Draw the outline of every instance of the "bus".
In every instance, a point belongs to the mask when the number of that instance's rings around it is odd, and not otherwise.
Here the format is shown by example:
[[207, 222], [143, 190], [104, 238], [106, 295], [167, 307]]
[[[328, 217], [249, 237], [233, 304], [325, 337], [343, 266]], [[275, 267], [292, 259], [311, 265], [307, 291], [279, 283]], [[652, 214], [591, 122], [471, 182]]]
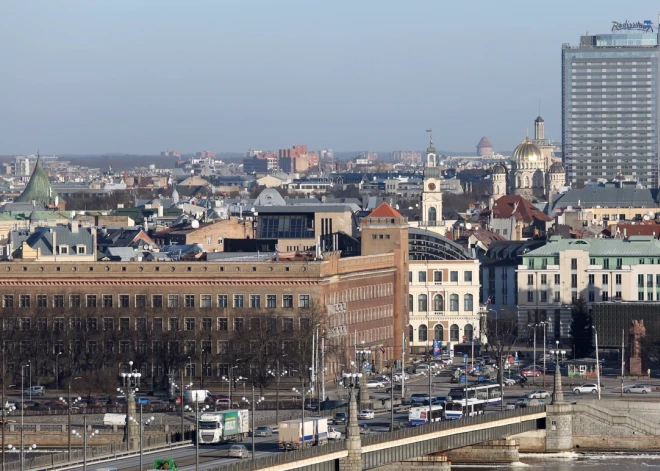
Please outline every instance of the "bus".
[[[483, 384], [485, 385], [468, 386], [467, 391], [468, 399], [475, 399], [485, 401], [486, 404], [493, 405], [499, 405], [502, 400], [502, 396], [501, 389], [499, 384]], [[465, 396], [466, 388], [455, 387], [457, 388], [451, 388], [449, 394], [452, 400], [464, 400]]]
[[[420, 406], [418, 407], [411, 407], [409, 410], [409, 414], [408, 418], [409, 424], [414, 426], [421, 425], [425, 425], [429, 423], [429, 406]], [[442, 405], [432, 405], [430, 411], [431, 418], [430, 421], [433, 422], [438, 422], [442, 420], [443, 414], [443, 409]]]
[[464, 400], [453, 400], [445, 403], [445, 412], [444, 414], [445, 420], [455, 420], [464, 418], [466, 416], [470, 416], [483, 415], [486, 404], [486, 401], [475, 399], [467, 399], [467, 406]]

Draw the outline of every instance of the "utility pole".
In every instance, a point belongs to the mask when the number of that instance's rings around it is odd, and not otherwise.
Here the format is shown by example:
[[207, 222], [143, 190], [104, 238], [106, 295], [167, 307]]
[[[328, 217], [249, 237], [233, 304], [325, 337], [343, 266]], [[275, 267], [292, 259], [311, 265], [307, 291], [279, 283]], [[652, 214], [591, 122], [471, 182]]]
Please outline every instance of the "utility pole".
[[405, 400], [405, 330], [402, 333], [402, 339], [401, 362], [401, 370], [402, 368], [401, 377], [401, 399], [402, 405]]
[[326, 397], [325, 384], [325, 351], [324, 353], [325, 347], [325, 338], [324, 336], [321, 340], [321, 384], [322, 392], [321, 397], [324, 401]]
[[[252, 460], [255, 460], [255, 403], [255, 387], [253, 381], [252, 386], [252, 415], [251, 419], [252, 441], [252, 450], [251, 455]], [[304, 430], [304, 424], [302, 429]], [[303, 432], [303, 438], [304, 436], [304, 431]], [[304, 442], [304, 437], [303, 440]]]
[[[279, 401], [280, 379], [280, 366], [279, 359], [277, 359], [276, 362], [276, 418], [275, 422], [279, 427], [279, 405], [280, 407]], [[231, 402], [230, 405], [231, 407]]]
[[184, 379], [184, 369], [180, 366], [181, 374], [180, 390], [181, 408], [181, 412], [180, 410], [181, 415], [180, 419], [181, 427], [181, 441], [185, 441], [184, 422], [184, 383], [183, 385]]
[[596, 350], [596, 364], [597, 380], [598, 400], [602, 399], [601, 398], [600, 381], [600, 366], [599, 362], [598, 341], [598, 335], [595, 326], [592, 326], [594, 331]]
[[623, 397], [624, 389], [624, 379], [625, 357], [625, 329], [622, 329], [622, 334], [621, 355], [621, 389], [620, 396]]

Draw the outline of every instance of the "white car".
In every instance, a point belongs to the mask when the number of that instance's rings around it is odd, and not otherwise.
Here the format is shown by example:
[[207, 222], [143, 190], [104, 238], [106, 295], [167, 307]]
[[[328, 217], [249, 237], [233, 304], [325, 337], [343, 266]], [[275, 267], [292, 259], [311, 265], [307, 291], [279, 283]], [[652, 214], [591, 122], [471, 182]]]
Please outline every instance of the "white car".
[[239, 458], [241, 459], [250, 457], [250, 453], [244, 445], [232, 445], [229, 450], [228, 456], [234, 458]]
[[542, 399], [549, 398], [550, 394], [547, 391], [543, 390], [534, 390], [527, 393], [525, 397], [529, 399]]
[[506, 386], [513, 386], [517, 383], [516, 382], [514, 379], [508, 378], [503, 378], [503, 384]]
[[385, 384], [383, 382], [376, 380], [375, 380], [372, 379], [367, 381], [367, 388], [381, 388], [385, 387]]
[[597, 394], [599, 389], [597, 385], [595, 384], [583, 384], [583, 385], [573, 388], [573, 393], [578, 394], [584, 394], [582, 393], [591, 394]]
[[647, 385], [639, 384], [635, 384], [637, 385], [633, 385], [624, 387], [624, 392], [627, 393], [637, 393], [646, 394], [651, 392], [651, 388]]
[[358, 419], [374, 419], [375, 415], [373, 410], [362, 410], [358, 415]]
[[340, 440], [342, 435], [341, 436], [341, 432], [336, 429], [338, 428], [332, 427], [328, 427], [328, 439], [333, 440]]

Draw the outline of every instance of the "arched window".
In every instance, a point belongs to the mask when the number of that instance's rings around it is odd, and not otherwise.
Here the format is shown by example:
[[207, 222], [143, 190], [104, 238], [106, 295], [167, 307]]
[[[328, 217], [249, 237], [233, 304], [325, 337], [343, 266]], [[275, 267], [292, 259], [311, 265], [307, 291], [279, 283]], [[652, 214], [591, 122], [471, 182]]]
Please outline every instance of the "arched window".
[[428, 210], [428, 221], [431, 222], [435, 222], [437, 219], [437, 215], [436, 208], [434, 207], [430, 207]]
[[443, 341], [443, 326], [440, 324], [436, 324], [434, 327], [434, 340], [439, 341]]
[[495, 194], [499, 194], [500, 192], [500, 187], [498, 184], [495, 188]]
[[517, 185], [516, 183], [517, 188], [521, 188], [522, 187], [522, 183], [521, 178], [519, 175], [517, 178]]
[[413, 295], [409, 295], [409, 312], [413, 312], [414, 308], [414, 297]]
[[526, 175], [524, 180], [525, 182], [525, 188], [529, 188], [530, 187], [530, 183], [528, 175], [527, 177]]
[[426, 312], [427, 310], [427, 295], [421, 294], [423, 295], [418, 295], [418, 311], [421, 312]]
[[450, 311], [458, 311], [459, 309], [459, 298], [458, 294], [451, 294], [450, 297]]
[[414, 330], [412, 325], [409, 325], [409, 342], [413, 342], [414, 340]]
[[426, 342], [427, 340], [427, 327], [424, 323], [419, 326], [418, 335], [418, 341], [421, 342]]
[[473, 338], [473, 326], [470, 324], [466, 324], [464, 327], [464, 336], [466, 337], [466, 341], [468, 342], [472, 342]]
[[444, 311], [444, 301], [442, 295], [438, 294], [437, 293], [434, 297], [434, 311]]
[[473, 309], [473, 295], [471, 294], [468, 294], [464, 295], [464, 310], [467, 311], [472, 311]]
[[458, 342], [459, 340], [459, 328], [457, 324], [452, 324], [450, 327], [450, 341], [454, 342]]

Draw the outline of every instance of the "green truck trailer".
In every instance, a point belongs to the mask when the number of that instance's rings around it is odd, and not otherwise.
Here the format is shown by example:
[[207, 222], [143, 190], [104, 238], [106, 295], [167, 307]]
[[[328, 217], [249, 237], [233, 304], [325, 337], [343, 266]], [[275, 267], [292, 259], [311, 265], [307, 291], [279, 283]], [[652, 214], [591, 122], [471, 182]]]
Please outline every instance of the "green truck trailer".
[[245, 439], [249, 432], [249, 411], [246, 409], [240, 409], [217, 412], [210, 412], [204, 413], [200, 416], [198, 438], [200, 444], [214, 444], [225, 443], [229, 441], [241, 441]]

